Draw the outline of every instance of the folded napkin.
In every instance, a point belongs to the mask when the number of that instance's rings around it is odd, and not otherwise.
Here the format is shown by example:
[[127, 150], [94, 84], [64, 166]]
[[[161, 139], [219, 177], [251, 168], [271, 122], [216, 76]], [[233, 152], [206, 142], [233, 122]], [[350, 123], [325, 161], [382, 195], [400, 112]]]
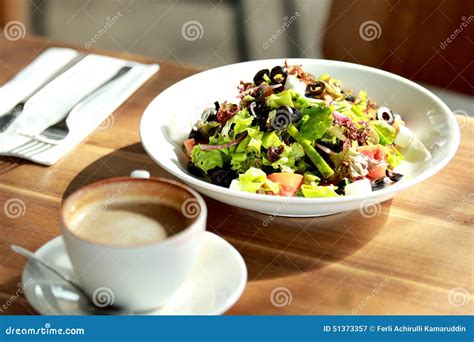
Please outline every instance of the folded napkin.
[[[18, 117], [0, 136], [0, 155], [9, 155], [18, 156], [41, 164], [52, 165], [70, 151], [98, 126], [148, 79], [159, 70], [159, 66], [155, 64], [143, 64], [105, 56], [95, 55], [89, 55], [48, 84], [27, 101], [23, 111]], [[79, 52], [69, 49], [52, 48], [45, 51], [28, 66], [0, 89], [0, 115], [6, 112], [35, 90], [53, 74], [77, 57]], [[68, 121], [69, 135], [57, 145], [43, 150], [38, 149], [38, 153], [23, 154], [22, 147], [32, 143], [30, 137], [40, 133], [53, 124], [61, 120], [70, 110]], [[124, 66], [133, 67], [127, 73], [111, 83], [88, 95], [98, 87], [112, 77]]]

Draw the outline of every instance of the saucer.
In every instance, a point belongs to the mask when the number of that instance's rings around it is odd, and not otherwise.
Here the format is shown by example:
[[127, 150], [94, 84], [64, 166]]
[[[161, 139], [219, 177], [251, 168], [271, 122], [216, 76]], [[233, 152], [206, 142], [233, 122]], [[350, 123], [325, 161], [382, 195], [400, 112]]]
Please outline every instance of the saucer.
[[[247, 270], [243, 258], [234, 247], [225, 240], [210, 232], [205, 232], [202, 247], [192, 271], [185, 282], [168, 301], [166, 305], [146, 314], [151, 315], [220, 315], [227, 311], [240, 297], [245, 287], [247, 279]], [[37, 312], [44, 315], [88, 315], [92, 314], [85, 306], [80, 304], [78, 295], [73, 288], [54, 274], [35, 262], [29, 260], [22, 274], [22, 281], [24, 285], [24, 293], [28, 301]], [[68, 275], [73, 275], [72, 265], [66, 252], [63, 238], [59, 236], [48, 242], [36, 251], [36, 255], [44, 259]]]

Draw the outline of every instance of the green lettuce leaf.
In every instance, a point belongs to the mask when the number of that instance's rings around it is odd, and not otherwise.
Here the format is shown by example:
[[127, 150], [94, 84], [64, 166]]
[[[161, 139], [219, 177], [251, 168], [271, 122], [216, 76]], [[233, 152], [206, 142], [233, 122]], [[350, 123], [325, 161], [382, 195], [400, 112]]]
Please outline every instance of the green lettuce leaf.
[[235, 140], [236, 135], [245, 131], [250, 127], [254, 118], [246, 109], [240, 111], [230, 119], [226, 123], [222, 129], [220, 135], [224, 141], [229, 142]]
[[216, 167], [223, 167], [224, 163], [224, 154], [220, 150], [216, 150], [204, 151], [201, 149], [200, 145], [196, 145], [193, 149], [191, 154], [192, 162], [206, 173], [210, 170]]
[[332, 125], [333, 121], [333, 117], [331, 108], [327, 107], [314, 106], [309, 108], [305, 108], [300, 111], [303, 116], [301, 121], [300, 130], [301, 135], [306, 139], [310, 141], [314, 141], [321, 138]]
[[380, 143], [382, 145], [393, 144], [396, 134], [396, 130], [389, 124], [385, 121], [381, 120], [375, 120], [370, 122], [370, 125], [374, 128], [376, 132], [379, 137]]
[[276, 147], [278, 147], [284, 143], [279, 139], [279, 138], [275, 131], [271, 131], [273, 132], [267, 132], [263, 134], [262, 141], [262, 146], [266, 149], [267, 149], [271, 146]]
[[279, 193], [280, 189], [279, 184], [271, 181], [267, 179], [265, 172], [259, 169], [253, 167], [248, 169], [245, 173], [239, 175], [238, 179], [232, 181], [230, 188], [236, 190], [249, 192], [253, 193], [270, 191], [275, 194]]
[[270, 108], [274, 109], [278, 109], [279, 107], [284, 106], [294, 107], [292, 98], [292, 94], [295, 92], [291, 90], [286, 90], [276, 94], [271, 94], [267, 99], [267, 104]]
[[332, 185], [327, 186], [323, 186], [303, 184], [301, 187], [301, 191], [304, 197], [335, 197], [340, 196], [334, 191], [338, 188], [336, 186]]

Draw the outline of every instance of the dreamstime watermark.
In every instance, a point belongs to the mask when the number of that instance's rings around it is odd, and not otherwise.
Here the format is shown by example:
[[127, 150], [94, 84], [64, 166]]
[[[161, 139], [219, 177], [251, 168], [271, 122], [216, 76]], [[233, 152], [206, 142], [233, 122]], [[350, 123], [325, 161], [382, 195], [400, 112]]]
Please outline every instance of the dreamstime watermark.
[[464, 30], [466, 28], [474, 21], [474, 16], [470, 15], [469, 17], [463, 16], [461, 18], [462, 21], [458, 28], [451, 33], [448, 38], [447, 37], [445, 41], [440, 42], [440, 48], [444, 50], [447, 46], [453, 42]]
[[364, 298], [360, 304], [352, 309], [352, 314], [355, 315], [357, 314], [373, 300], [382, 290], [389, 282], [389, 281], [386, 277], [382, 282], [378, 283], [376, 281], [373, 285], [373, 288], [369, 295], [368, 295]]
[[87, 215], [85, 218], [84, 224], [80, 226], [83, 227], [90, 227], [90, 226], [93, 222], [97, 220], [98, 217], [101, 216], [104, 211], [115, 202], [121, 196], [122, 192], [122, 188], [124, 188], [128, 187], [129, 183], [127, 182], [123, 182], [117, 190], [107, 197], [107, 199], [94, 211], [92, 215]]
[[85, 335], [85, 328], [53, 328], [50, 323], [45, 323], [44, 326], [37, 328], [14, 327], [10, 326], [4, 329], [6, 335]]
[[4, 302], [0, 308], [0, 313], [2, 313], [8, 309], [25, 291], [29, 286], [33, 284], [33, 279], [29, 278], [27, 282], [23, 283], [18, 283], [18, 288], [14, 294], [8, 299]]
[[95, 290], [94, 291], [92, 295], [92, 301], [95, 306], [102, 308], [107, 307], [113, 305], [113, 304], [115, 300], [115, 296], [113, 292], [110, 288], [106, 287], [100, 287]]
[[362, 39], [366, 41], [372, 41], [380, 38], [382, 31], [381, 27], [378, 22], [377, 22], [373, 20], [369, 20], [362, 23], [359, 28], [359, 34]]
[[18, 218], [25, 215], [26, 211], [26, 206], [23, 200], [22, 200], [18, 198], [9, 198], [4, 204], [4, 212], [7, 217], [13, 219]]
[[109, 16], [105, 17], [106, 21], [102, 28], [88, 41], [84, 44], [85, 49], [89, 49], [103, 37], [112, 27], [114, 25], [119, 21], [122, 16], [123, 16], [121, 12], [120, 11], [111, 17]]
[[266, 227], [285, 209], [289, 203], [290, 202], [286, 201], [282, 203], [274, 210], [274, 211], [263, 220], [262, 219], [262, 224], [265, 228]]
[[466, 128], [469, 124], [471, 119], [470, 118], [469, 114], [466, 111], [458, 109], [459, 110], [454, 110], [453, 112], [456, 116], [457, 121], [460, 129]]
[[371, 199], [367, 199], [367, 200], [362, 201], [359, 207], [359, 211], [362, 217], [364, 218], [371, 219], [376, 217], [380, 215], [382, 209], [380, 203], [376, 201]]
[[183, 38], [187, 41], [195, 41], [203, 38], [204, 32], [204, 28], [202, 24], [198, 21], [192, 20], [186, 22], [182, 25], [181, 32]]
[[274, 43], [281, 35], [285, 33], [288, 28], [300, 17], [300, 14], [297, 10], [291, 17], [286, 16], [282, 19], [284, 19], [283, 23], [279, 29], [266, 41], [262, 43], [262, 48], [266, 50], [267, 49], [268, 49], [270, 45]]
[[97, 130], [102, 131], [104, 131], [112, 127], [115, 123], [115, 118], [113, 114], [110, 114], [106, 119], [101, 122], [97, 128]]
[[462, 212], [464, 208], [470, 204], [474, 198], [474, 193], [470, 193], [466, 195], [465, 195], [462, 200], [460, 204], [456, 207], [447, 215], [446, 220], [448, 221], [452, 221], [458, 214]]
[[459, 287], [451, 289], [451, 290], [448, 295], [448, 301], [451, 306], [456, 307], [461, 307], [467, 305], [470, 301], [470, 295], [468, 291], [464, 288]]
[[279, 308], [291, 305], [293, 297], [292, 293], [291, 292], [288, 288], [284, 287], [278, 287], [273, 289], [270, 295], [270, 301], [272, 305], [278, 308]]
[[201, 208], [199, 203], [197, 199], [193, 198], [188, 198], [182, 203], [181, 208], [182, 214], [187, 218], [194, 218], [198, 217], [201, 211]]
[[26, 34], [26, 28], [24, 24], [20, 21], [9, 21], [4, 27], [4, 35], [7, 40], [12, 41], [16, 41], [25, 38]]

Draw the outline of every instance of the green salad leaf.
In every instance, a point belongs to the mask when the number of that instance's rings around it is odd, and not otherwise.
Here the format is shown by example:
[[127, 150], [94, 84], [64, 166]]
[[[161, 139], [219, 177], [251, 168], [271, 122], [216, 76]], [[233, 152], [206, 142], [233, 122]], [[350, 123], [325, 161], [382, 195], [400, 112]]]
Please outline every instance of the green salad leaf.
[[280, 185], [267, 179], [265, 172], [257, 168], [251, 167], [244, 173], [239, 175], [238, 179], [232, 181], [230, 188], [236, 190], [245, 191], [253, 193], [261, 192], [263, 193], [268, 191], [273, 193], [278, 194], [280, 190]]
[[370, 122], [370, 125], [374, 128], [377, 133], [379, 137], [380, 143], [382, 145], [393, 144], [396, 134], [396, 130], [389, 124], [385, 121], [381, 120], [375, 120]]
[[240, 111], [230, 119], [226, 123], [222, 129], [220, 134], [225, 141], [229, 142], [235, 139], [236, 135], [245, 131], [251, 126], [254, 117], [249, 114], [248, 110], [245, 109]]
[[224, 163], [224, 154], [220, 150], [216, 150], [204, 151], [201, 149], [200, 145], [196, 145], [193, 149], [191, 154], [192, 162], [206, 173], [210, 170], [216, 167], [223, 167]]
[[328, 107], [314, 106], [312, 107], [304, 108], [300, 111], [303, 116], [300, 126], [300, 132], [302, 136], [306, 139], [310, 141], [314, 141], [321, 138], [332, 125], [333, 121], [332, 110]]
[[335, 197], [339, 196], [336, 192], [337, 187], [333, 185], [324, 186], [320, 186], [315, 184], [303, 184], [301, 187], [301, 191], [304, 197]]
[[291, 90], [286, 90], [279, 93], [270, 95], [267, 100], [267, 104], [270, 108], [275, 109], [277, 109], [282, 106], [286, 106], [293, 107], [292, 92]]

